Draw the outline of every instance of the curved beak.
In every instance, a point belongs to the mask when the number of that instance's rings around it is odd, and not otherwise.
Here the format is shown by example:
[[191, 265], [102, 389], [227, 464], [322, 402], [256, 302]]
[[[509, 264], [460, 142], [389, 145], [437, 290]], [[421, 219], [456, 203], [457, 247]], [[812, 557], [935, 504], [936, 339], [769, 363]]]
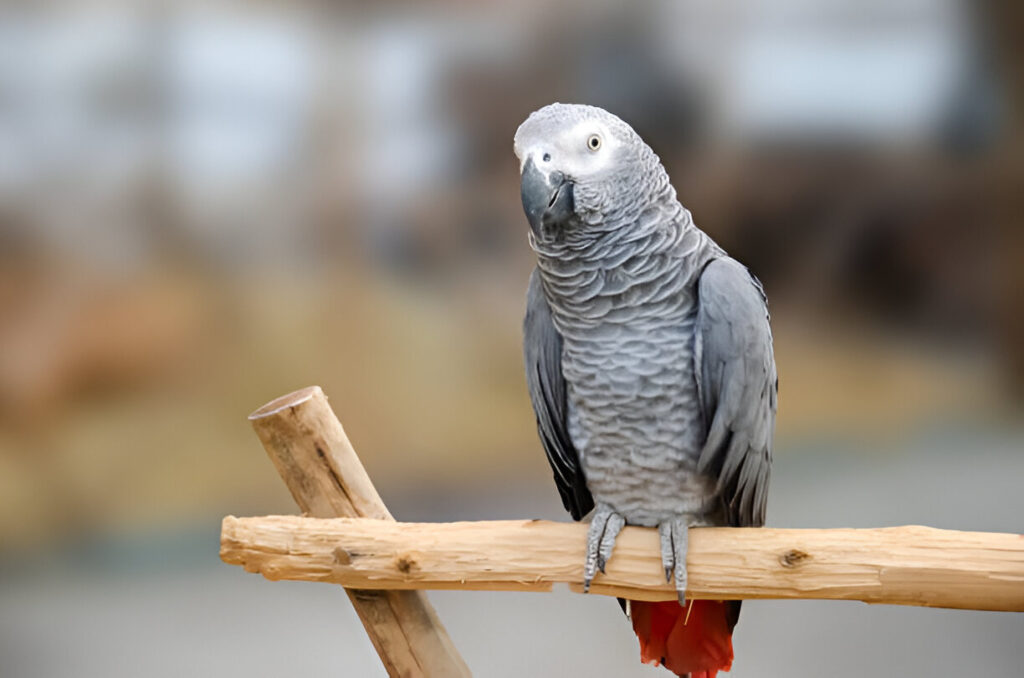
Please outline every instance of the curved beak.
[[521, 181], [521, 196], [524, 210], [534, 235], [538, 237], [550, 236], [557, 227], [565, 225], [575, 214], [573, 190], [573, 182], [556, 170], [548, 176], [539, 170], [530, 157], [523, 167]]

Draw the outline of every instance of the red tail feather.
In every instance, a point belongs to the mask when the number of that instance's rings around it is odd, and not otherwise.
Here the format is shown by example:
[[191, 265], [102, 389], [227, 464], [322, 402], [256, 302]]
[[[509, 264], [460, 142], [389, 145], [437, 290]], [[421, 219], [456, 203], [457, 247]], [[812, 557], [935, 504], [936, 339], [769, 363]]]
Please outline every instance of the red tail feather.
[[680, 676], [691, 673], [693, 678], [714, 678], [719, 670], [729, 671], [733, 657], [731, 634], [727, 617], [727, 605], [724, 601], [690, 601], [685, 608], [675, 601], [657, 602], [630, 601], [630, 612], [634, 631], [640, 640], [641, 658], [644, 663], [660, 664]]

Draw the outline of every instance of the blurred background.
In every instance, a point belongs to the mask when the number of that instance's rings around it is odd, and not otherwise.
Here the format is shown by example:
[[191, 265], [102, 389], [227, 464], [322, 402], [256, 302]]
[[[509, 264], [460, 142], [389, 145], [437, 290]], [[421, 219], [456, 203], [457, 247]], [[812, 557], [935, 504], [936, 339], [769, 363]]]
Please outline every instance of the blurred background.
[[[1008, 0], [804, 0], [633, 2], [105, 2], [5, 3], [0, 10], [0, 676], [385, 675], [340, 587], [268, 582], [217, 560], [219, 517], [296, 511], [244, 416], [277, 395], [314, 383], [322, 385], [393, 514], [407, 520], [564, 517], [536, 434], [520, 363], [520, 326], [531, 256], [511, 136], [529, 112], [553, 101], [599, 104], [626, 119], [659, 152], [695, 222], [763, 279], [771, 305], [781, 392], [769, 524], [791, 528], [915, 524], [962, 529], [1022, 532], [1024, 463], [1024, 153], [1022, 5]], [[733, 676], [1020, 676], [1024, 661], [1022, 615], [871, 607], [850, 603], [758, 602], [745, 605]], [[639, 664], [635, 638], [613, 602], [598, 596], [432, 593], [453, 638], [478, 676], [668, 676]]]

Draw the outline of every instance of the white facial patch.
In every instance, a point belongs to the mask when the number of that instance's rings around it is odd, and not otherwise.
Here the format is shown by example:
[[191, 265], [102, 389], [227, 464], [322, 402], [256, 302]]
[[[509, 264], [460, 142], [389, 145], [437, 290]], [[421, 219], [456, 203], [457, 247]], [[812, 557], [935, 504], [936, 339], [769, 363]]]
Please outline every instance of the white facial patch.
[[[599, 173], [611, 164], [619, 143], [600, 121], [591, 119], [581, 121], [562, 131], [550, 128], [543, 130], [531, 130], [535, 135], [524, 135], [522, 128], [517, 132], [514, 142], [514, 151], [519, 160], [521, 173], [527, 160], [532, 158], [536, 167], [545, 174], [560, 171], [571, 178], [578, 179]], [[600, 141], [596, 149], [591, 147], [590, 138], [596, 135]]]

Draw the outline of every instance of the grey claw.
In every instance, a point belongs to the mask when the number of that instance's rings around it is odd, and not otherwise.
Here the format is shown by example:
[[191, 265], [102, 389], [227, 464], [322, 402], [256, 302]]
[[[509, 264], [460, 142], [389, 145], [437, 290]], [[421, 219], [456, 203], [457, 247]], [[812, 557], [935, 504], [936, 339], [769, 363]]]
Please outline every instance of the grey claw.
[[660, 547], [666, 582], [671, 583], [675, 560], [672, 539], [671, 524], [668, 522], [659, 524]]
[[590, 585], [597, 571], [604, 573], [606, 564], [610, 558], [616, 537], [624, 524], [624, 519], [607, 505], [599, 505], [591, 521], [587, 536], [586, 555], [584, 567], [583, 589], [585, 593], [589, 591]]
[[686, 516], [681, 516], [659, 524], [659, 529], [661, 556], [667, 582], [674, 584], [680, 603], [685, 605], [685, 594], [687, 585], [686, 558], [688, 543], [688, 525]]
[[586, 555], [584, 567], [584, 593], [588, 592], [592, 581], [596, 573], [599, 547], [611, 511], [606, 505], [599, 505], [592, 518], [587, 534]]
[[599, 545], [598, 554], [598, 567], [602, 573], [605, 573], [605, 566], [611, 557], [615, 541], [625, 522], [623, 517], [616, 513], [612, 513], [606, 524], [604, 532]]
[[687, 587], [687, 577], [686, 558], [688, 547], [688, 526], [684, 519], [672, 520], [672, 535], [673, 547], [675, 558], [675, 586], [681, 603], [685, 603], [685, 595]]

